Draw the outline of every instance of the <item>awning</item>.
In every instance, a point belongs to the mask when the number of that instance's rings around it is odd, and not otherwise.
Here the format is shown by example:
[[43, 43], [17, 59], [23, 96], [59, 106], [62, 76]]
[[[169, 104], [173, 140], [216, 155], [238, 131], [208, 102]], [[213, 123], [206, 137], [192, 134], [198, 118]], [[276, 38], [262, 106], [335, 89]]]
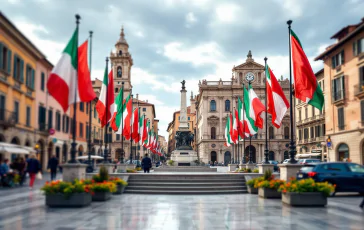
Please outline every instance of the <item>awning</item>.
[[320, 153], [309, 153], [307, 154], [296, 154], [296, 157], [301, 158], [310, 157], [315, 156], [319, 156], [322, 154]]
[[[105, 159], [103, 157], [95, 155], [91, 155], [91, 159]], [[75, 159], [84, 160], [88, 159], [88, 155], [84, 156], [79, 156]]]
[[36, 153], [37, 152], [34, 148], [26, 146], [21, 146], [22, 148], [26, 150], [30, 153]]
[[25, 149], [24, 148], [23, 146], [12, 144], [7, 143], [3, 142], [0, 142], [0, 152], [6, 153], [17, 154], [29, 154], [29, 151]]

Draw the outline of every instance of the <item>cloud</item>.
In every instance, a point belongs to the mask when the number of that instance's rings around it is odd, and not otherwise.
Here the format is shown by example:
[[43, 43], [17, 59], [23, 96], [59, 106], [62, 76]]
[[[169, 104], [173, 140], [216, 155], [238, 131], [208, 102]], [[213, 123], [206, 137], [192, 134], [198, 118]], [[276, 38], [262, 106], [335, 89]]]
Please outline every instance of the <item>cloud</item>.
[[189, 28], [195, 23], [197, 22], [197, 18], [195, 16], [193, 12], [189, 12], [186, 16], [185, 21], [186, 19], [186, 27]]
[[240, 8], [238, 5], [230, 3], [223, 3], [225, 4], [218, 5], [215, 10], [217, 19], [220, 22], [225, 23], [229, 23], [233, 22], [237, 19], [237, 15], [240, 9]]

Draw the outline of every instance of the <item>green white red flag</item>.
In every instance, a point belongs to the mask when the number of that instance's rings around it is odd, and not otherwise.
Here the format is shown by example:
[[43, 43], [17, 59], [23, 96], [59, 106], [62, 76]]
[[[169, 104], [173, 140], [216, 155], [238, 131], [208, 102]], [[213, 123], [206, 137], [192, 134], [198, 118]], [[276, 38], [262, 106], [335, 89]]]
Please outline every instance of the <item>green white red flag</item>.
[[315, 107], [320, 110], [324, 109], [323, 108], [324, 102], [324, 98], [322, 90], [319, 85], [316, 77], [307, 58], [307, 57], [303, 50], [302, 45], [296, 34], [290, 29], [291, 54], [292, 65], [294, 81], [294, 87], [295, 97], [306, 103], [311, 105]]
[[231, 146], [232, 141], [230, 131], [232, 125], [231, 124], [230, 116], [227, 116], [226, 122], [225, 133], [225, 144], [223, 144], [227, 147]]
[[141, 145], [144, 143], [147, 138], [148, 134], [147, 136], [147, 130], [146, 125], [147, 121], [144, 117], [144, 115], [142, 115], [141, 117], [140, 115], [139, 122], [139, 131], [140, 137], [139, 141]]
[[50, 95], [52, 95], [61, 106], [65, 113], [68, 109], [69, 105], [79, 102], [88, 102], [96, 98], [96, 95], [93, 90], [87, 60], [87, 53], [88, 41], [85, 41], [78, 49], [77, 39], [78, 41], [78, 29], [76, 29], [66, 47], [63, 51], [62, 56], [52, 71], [47, 82], [47, 89]]
[[132, 120], [132, 130], [133, 128], [132, 134], [132, 138], [135, 144], [139, 142], [140, 138], [139, 131], [139, 111], [138, 107], [134, 109], [134, 112]]
[[249, 137], [250, 132], [248, 127], [247, 120], [243, 118], [246, 117], [246, 112], [244, 111], [244, 107], [242, 102], [239, 96], [238, 101], [238, 113], [239, 121], [240, 121], [238, 129], [238, 133], [241, 138], [248, 137]]
[[249, 111], [248, 115], [254, 120], [254, 125], [259, 128], [262, 129], [263, 127], [263, 120], [261, 116], [261, 114], [264, 110], [265, 112], [265, 107], [259, 99], [253, 89], [251, 85], [249, 83]]
[[98, 102], [96, 104], [96, 109], [98, 113], [99, 118], [101, 121], [101, 127], [104, 127], [111, 119], [115, 109], [114, 106], [114, 93], [113, 78], [113, 74], [112, 69], [109, 74], [108, 76], [107, 71], [107, 65], [104, 73], [104, 77]]
[[251, 136], [256, 134], [258, 130], [258, 127], [255, 126], [254, 121], [249, 115], [250, 114], [251, 106], [250, 101], [249, 94], [246, 88], [244, 87], [243, 86], [244, 92], [244, 105], [245, 111], [243, 114], [244, 122], [247, 126], [249, 131], [249, 135], [251, 135]]
[[232, 140], [234, 144], [238, 144], [239, 138], [238, 132], [239, 120], [237, 111], [234, 107], [233, 114], [231, 116], [233, 120], [232, 133]]
[[266, 80], [267, 100], [267, 112], [272, 115], [272, 123], [276, 128], [280, 127], [284, 116], [289, 106], [288, 100], [286, 98], [280, 85], [269, 66], [267, 64], [266, 69]]

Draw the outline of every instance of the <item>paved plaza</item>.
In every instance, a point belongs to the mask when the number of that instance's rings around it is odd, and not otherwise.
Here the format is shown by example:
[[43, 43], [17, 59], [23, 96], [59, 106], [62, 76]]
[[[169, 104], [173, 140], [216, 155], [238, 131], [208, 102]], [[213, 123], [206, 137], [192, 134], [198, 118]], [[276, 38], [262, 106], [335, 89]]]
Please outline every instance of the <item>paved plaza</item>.
[[281, 200], [267, 200], [259, 198], [255, 195], [246, 194], [232, 195], [193, 195], [189, 196], [181, 195], [142, 195], [124, 194], [120, 196], [113, 196], [112, 200], [100, 203], [92, 202], [91, 206], [83, 208], [49, 208], [44, 205], [44, 197], [38, 189], [30, 191], [26, 188], [15, 188], [12, 193], [7, 190], [0, 190], [0, 229], [9, 230], [19, 230], [23, 229], [36, 230], [86, 230], [153, 229], [179, 230], [200, 229], [293, 229], [307, 230], [321, 229], [351, 229], [356, 230], [363, 229], [364, 223], [364, 212], [359, 209], [358, 205], [362, 198], [358, 196], [344, 196], [329, 198], [328, 208], [294, 208], [282, 205]]

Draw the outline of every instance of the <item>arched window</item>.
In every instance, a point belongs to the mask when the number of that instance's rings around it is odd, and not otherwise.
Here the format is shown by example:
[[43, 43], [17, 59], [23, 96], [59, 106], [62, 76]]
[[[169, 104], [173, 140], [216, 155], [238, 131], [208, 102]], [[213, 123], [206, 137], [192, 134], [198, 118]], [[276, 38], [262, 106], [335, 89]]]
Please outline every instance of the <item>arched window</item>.
[[216, 128], [215, 127], [211, 127], [211, 139], [216, 139]]
[[269, 139], [274, 139], [274, 129], [271, 125], [271, 127], [269, 127], [269, 133], [268, 131], [269, 135]]
[[225, 103], [225, 111], [230, 111], [230, 100], [226, 100]]
[[289, 139], [289, 127], [284, 127], [284, 137], [285, 139]]
[[216, 111], [216, 101], [215, 100], [211, 100], [210, 105], [210, 111]]
[[242, 73], [240, 71], [239, 76], [240, 81], [242, 81]]
[[117, 69], [117, 78], [121, 78], [122, 76], [122, 68], [120, 65]]
[[119, 50], [119, 56], [122, 56], [122, 50]]

